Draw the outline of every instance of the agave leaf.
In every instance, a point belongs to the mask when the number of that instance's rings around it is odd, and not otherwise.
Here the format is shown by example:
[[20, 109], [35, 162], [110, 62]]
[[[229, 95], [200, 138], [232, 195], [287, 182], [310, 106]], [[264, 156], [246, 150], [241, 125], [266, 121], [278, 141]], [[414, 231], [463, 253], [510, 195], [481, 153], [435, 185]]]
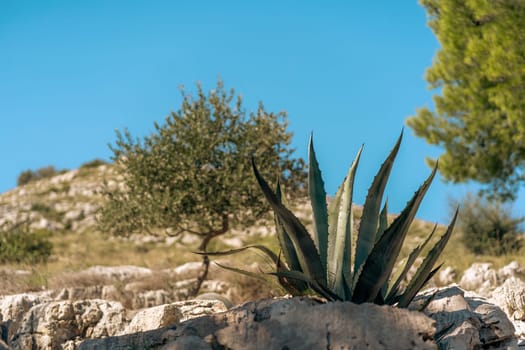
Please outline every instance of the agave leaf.
[[398, 305], [401, 307], [406, 307], [417, 293], [428, 280], [433, 266], [439, 257], [446, 245], [452, 233], [458, 214], [458, 209], [456, 212], [452, 220], [445, 233], [430, 251], [412, 279], [400, 299]]
[[252, 157], [252, 165], [256, 179], [264, 195], [268, 201], [274, 212], [282, 223], [286, 232], [292, 241], [295, 248], [302, 271], [311, 279], [320, 284], [325, 284], [325, 272], [322, 267], [321, 260], [314, 242], [306, 229], [295, 215], [282, 205], [267, 183], [257, 169], [254, 159]]
[[[383, 195], [393, 164], [401, 143], [403, 133], [402, 131], [395, 145], [387, 158], [382, 165], [374, 179], [366, 197], [364, 205], [357, 238], [354, 271], [359, 271], [373, 247], [377, 230], [380, 209]], [[354, 279], [359, 276], [354, 275]]]
[[[388, 227], [388, 198], [387, 198], [379, 216], [379, 223], [375, 239], [375, 244], [377, 242]], [[388, 289], [389, 279], [387, 279], [381, 289], [377, 299], [375, 302], [376, 303], [381, 305], [385, 303], [385, 301]]]
[[313, 142], [313, 134], [311, 134], [309, 142], [309, 155], [308, 190], [313, 213], [314, 225], [314, 241], [318, 249], [324, 271], [326, 271], [327, 265], [328, 224], [328, 216], [325, 190], [321, 172], [315, 153]]
[[[339, 215], [339, 211], [344, 185], [347, 177], [345, 177], [329, 206], [328, 223], [329, 223], [328, 230], [329, 228], [328, 243], [328, 247], [327, 256], [329, 257], [334, 256], [335, 246], [335, 238], [337, 234], [337, 224]], [[335, 278], [335, 274], [331, 273], [327, 268], [327, 285], [333, 285]]]
[[363, 266], [362, 272], [358, 277], [352, 298], [352, 301], [357, 303], [368, 302], [372, 302], [376, 297], [380, 290], [391, 274], [395, 262], [397, 258], [409, 227], [412, 222], [417, 210], [437, 171], [437, 167], [435, 167], [430, 175], [414, 195], [400, 215], [393, 222], [374, 246]]
[[375, 241], [377, 242], [388, 227], [388, 198], [387, 198], [381, 211], [379, 217], [379, 223], [376, 235]]
[[268, 279], [264, 278], [262, 274], [233, 267], [214, 262], [216, 265], [224, 269], [232, 271], [246, 276], [254, 278], [259, 280], [264, 281], [269, 283]]
[[[276, 229], [277, 237], [286, 262], [290, 269], [293, 270], [302, 271], [293, 243], [289, 236], [286, 232], [283, 224], [277, 215], [274, 214], [274, 218]], [[282, 194], [280, 184], [278, 180], [276, 188], [276, 196], [280, 204], [282, 204]]]
[[397, 278], [395, 282], [392, 286], [386, 298], [386, 303], [393, 304], [394, 297], [398, 294], [399, 288], [400, 283], [404, 280], [408, 272], [416, 260], [420, 253], [433, 236], [437, 228], [437, 223], [432, 231], [422, 244], [416, 247], [409, 255], [406, 263], [402, 271]]
[[277, 272], [271, 272], [267, 274], [283, 277], [290, 279], [294, 279], [299, 280], [305, 282], [316, 292], [320, 295], [331, 301], [336, 301], [341, 300], [341, 298], [324, 285], [320, 284], [303, 273], [298, 271], [281, 271]]
[[338, 213], [338, 220], [335, 235], [329, 238], [334, 246], [332, 255], [328, 256], [328, 276], [333, 276], [333, 282], [329, 286], [335, 293], [344, 298], [345, 294], [344, 289], [344, 283], [343, 274], [347, 281], [351, 281], [351, 231], [353, 223], [353, 217], [351, 208], [352, 204], [353, 187], [355, 174], [363, 147], [361, 147], [356, 156], [343, 183], [343, 189], [340, 200], [340, 205]]
[[[308, 288], [308, 286], [305, 282], [294, 279], [289, 279], [278, 275], [278, 280], [280, 285], [290, 294], [295, 296], [299, 295], [303, 295]], [[280, 259], [280, 254], [279, 259], [276, 267], [278, 272], [289, 271], [282, 263]]]
[[233, 255], [239, 253], [248, 249], [256, 249], [261, 251], [267, 255], [271, 259], [274, 264], [278, 264], [278, 256], [271, 250], [267, 247], [263, 245], [258, 244], [254, 244], [239, 248], [225, 251], [207, 252], [194, 252], [195, 254], [213, 256], [224, 256]]

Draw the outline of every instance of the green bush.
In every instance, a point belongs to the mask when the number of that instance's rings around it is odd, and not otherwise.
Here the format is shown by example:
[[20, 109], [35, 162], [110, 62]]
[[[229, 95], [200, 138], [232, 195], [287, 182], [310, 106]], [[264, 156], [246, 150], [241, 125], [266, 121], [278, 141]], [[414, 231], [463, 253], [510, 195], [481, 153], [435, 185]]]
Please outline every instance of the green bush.
[[58, 170], [53, 166], [47, 166], [38, 169], [34, 171], [29, 169], [24, 171], [18, 176], [17, 181], [17, 186], [21, 186], [31, 182], [46, 178], [49, 178], [58, 174], [65, 172], [67, 170]]
[[475, 254], [497, 255], [503, 255], [515, 252], [519, 250], [521, 245], [518, 234], [521, 233], [521, 224], [525, 218], [517, 218], [512, 215], [511, 208], [498, 201], [489, 201], [481, 196], [477, 195], [468, 194], [459, 201], [452, 201], [451, 207], [455, 207], [459, 204], [461, 208], [461, 214], [458, 220], [458, 227], [463, 233], [462, 240], [466, 247]]
[[80, 169], [95, 168], [96, 168], [102, 165], [105, 165], [110, 164], [106, 161], [98, 158], [84, 163], [80, 166]]
[[52, 253], [52, 244], [48, 239], [49, 232], [45, 231], [40, 231], [34, 232], [30, 231], [27, 225], [19, 225], [8, 229], [4, 229], [0, 231], [0, 263], [27, 263], [31, 264], [47, 262]]

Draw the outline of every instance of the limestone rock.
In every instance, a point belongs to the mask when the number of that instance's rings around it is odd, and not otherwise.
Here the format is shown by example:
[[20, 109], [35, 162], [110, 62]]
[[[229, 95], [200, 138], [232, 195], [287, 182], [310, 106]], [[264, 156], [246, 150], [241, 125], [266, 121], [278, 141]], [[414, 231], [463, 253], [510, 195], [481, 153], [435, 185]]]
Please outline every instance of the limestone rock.
[[178, 325], [150, 331], [96, 340], [86, 340], [80, 344], [79, 349], [147, 348], [152, 349], [209, 349], [213, 348], [248, 349], [352, 349], [366, 347], [372, 349], [435, 349], [436, 345], [432, 340], [434, 333], [433, 321], [420, 313], [373, 304], [331, 303], [322, 304], [307, 298], [265, 300], [248, 303], [225, 312], [191, 319]]
[[127, 334], [152, 330], [168, 326], [172, 324], [178, 324], [183, 317], [183, 314], [177, 306], [173, 304], [168, 304], [145, 309], [137, 312], [126, 329], [123, 334]]
[[484, 298], [471, 292], [466, 293], [456, 286], [439, 289], [432, 289], [424, 292], [416, 297], [410, 307], [412, 309], [421, 309], [425, 305], [423, 312], [436, 321], [436, 336], [440, 349], [485, 349], [489, 348], [500, 349], [515, 348], [517, 344], [514, 326], [503, 311], [495, 305], [491, 304]]
[[496, 271], [493, 267], [491, 263], [474, 263], [471, 267], [464, 271], [463, 275], [459, 284], [463, 289], [475, 292], [485, 297], [490, 297], [492, 291], [497, 287], [503, 284], [508, 279], [512, 277], [516, 277], [523, 272], [517, 261], [512, 261], [512, 262]]
[[117, 279], [122, 280], [132, 278], [138, 278], [152, 275], [152, 270], [142, 267], [130, 265], [124, 265], [122, 266], [93, 266], [81, 272], [87, 274], [87, 275], [91, 274], [110, 279]]
[[18, 328], [13, 330], [13, 337], [9, 339], [9, 345], [14, 349], [60, 349], [63, 343], [77, 339], [104, 337], [119, 334], [125, 324], [125, 310], [120, 303], [97, 300], [86, 300], [84, 301], [57, 301], [35, 305], [26, 313]]
[[525, 337], [525, 282], [517, 278], [513, 277], [505, 281], [505, 283], [493, 291], [490, 301], [501, 308], [509, 317], [516, 329], [516, 335], [523, 340]]
[[50, 298], [44, 294], [35, 294], [26, 293], [22, 294], [5, 296], [0, 299], [0, 313], [2, 324], [2, 339], [11, 339], [20, 325], [26, 313], [34, 306], [50, 300]]
[[496, 287], [498, 282], [497, 272], [492, 268], [492, 263], [475, 263], [464, 272], [459, 285], [466, 290], [475, 291], [481, 295], [488, 296], [490, 290]]
[[453, 283], [456, 277], [456, 272], [451, 266], [447, 266], [438, 272], [437, 281], [438, 285], [443, 286], [449, 285]]

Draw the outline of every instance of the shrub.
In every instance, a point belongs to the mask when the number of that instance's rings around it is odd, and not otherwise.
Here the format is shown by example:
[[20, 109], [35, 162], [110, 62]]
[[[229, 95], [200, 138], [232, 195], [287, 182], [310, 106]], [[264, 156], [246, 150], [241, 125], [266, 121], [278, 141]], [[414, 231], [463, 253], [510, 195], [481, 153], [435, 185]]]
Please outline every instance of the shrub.
[[[353, 232], [352, 196], [354, 178], [361, 152], [361, 148], [330, 206], [327, 206], [324, 184], [315, 154], [312, 140], [310, 140], [309, 158], [308, 191], [313, 212], [314, 231], [311, 235], [296, 216], [282, 204], [280, 185], [273, 191], [259, 172], [253, 160], [253, 170], [263, 193], [274, 211], [277, 235], [284, 261], [264, 245], [255, 245], [229, 251], [203, 254], [214, 255], [223, 255], [234, 254], [249, 248], [255, 248], [265, 253], [276, 264], [276, 272], [269, 273], [278, 277], [278, 281], [290, 294], [297, 295], [313, 292], [329, 300], [347, 300], [357, 303], [370, 302], [407, 307], [416, 294], [437, 271], [441, 265], [436, 268], [434, 266], [450, 237], [457, 217], [457, 212], [444, 235], [434, 244], [406, 287], [402, 288], [400, 284], [424, 247], [432, 238], [435, 228], [430, 234], [423, 244], [415, 248], [409, 256], [405, 267], [396, 279], [392, 279], [392, 272], [410, 225], [414, 218], [418, 208], [436, 173], [437, 166], [396, 219], [388, 226], [386, 204], [381, 208], [383, 193], [401, 141], [401, 136], [381, 167], [373, 181], [365, 201], [358, 232]], [[253, 272], [228, 267], [229, 269], [257, 277]], [[355, 244], [352, 236], [357, 233]]]
[[110, 164], [106, 161], [98, 158], [84, 163], [80, 166], [80, 169], [95, 168], [100, 166]]
[[20, 174], [17, 179], [17, 185], [20, 186], [24, 185], [28, 183], [42, 179], [51, 177], [64, 172], [67, 170], [58, 170], [53, 166], [47, 166], [38, 169], [34, 171], [32, 170], [26, 170], [21, 173]]
[[43, 231], [31, 232], [25, 223], [24, 225], [18, 225], [8, 229], [4, 229], [0, 231], [0, 263], [26, 263], [30, 264], [43, 263], [47, 262], [52, 253], [52, 244], [48, 239], [48, 232]]
[[524, 217], [517, 218], [512, 215], [512, 211], [510, 207], [496, 200], [489, 200], [479, 195], [468, 194], [458, 201], [451, 201], [451, 206], [455, 206], [459, 205], [461, 208], [461, 214], [458, 221], [458, 227], [463, 233], [462, 240], [466, 247], [475, 254], [481, 255], [482, 254], [498, 256], [516, 252], [520, 249], [521, 243], [518, 235], [521, 231], [521, 224], [525, 219]]

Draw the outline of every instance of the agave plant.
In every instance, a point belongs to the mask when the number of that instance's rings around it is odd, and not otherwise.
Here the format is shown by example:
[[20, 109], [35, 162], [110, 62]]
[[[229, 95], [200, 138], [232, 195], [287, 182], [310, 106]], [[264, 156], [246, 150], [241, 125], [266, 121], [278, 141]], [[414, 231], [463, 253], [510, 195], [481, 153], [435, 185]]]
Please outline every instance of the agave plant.
[[[278, 277], [280, 284], [293, 295], [305, 294], [310, 290], [331, 301], [342, 300], [358, 303], [369, 302], [407, 307], [417, 293], [441, 266], [433, 268], [450, 237], [457, 217], [457, 211], [446, 231], [429, 252], [405, 288], [401, 288], [401, 283], [421, 252], [434, 235], [437, 225], [424, 242], [410, 253], [404, 267], [394, 280], [392, 276], [393, 270], [409, 228], [420, 204], [436, 173], [437, 165], [396, 219], [389, 226], [387, 218], [387, 204], [382, 205], [384, 190], [402, 139], [402, 133], [376, 175], [366, 197], [358, 230], [354, 232], [352, 201], [354, 179], [363, 147], [360, 148], [344, 180], [331, 203], [327, 205], [324, 184], [311, 137], [309, 144], [308, 192], [313, 214], [313, 231], [311, 235], [294, 214], [282, 204], [280, 184], [274, 192], [259, 172], [253, 159], [252, 164], [254, 173], [260, 187], [274, 212], [276, 231], [284, 261], [264, 245], [254, 245], [224, 252], [204, 253], [210, 255], [224, 255], [237, 253], [251, 247], [263, 251], [276, 264], [276, 271], [269, 273]], [[234, 268], [226, 267], [232, 270], [257, 277], [257, 274]]]

